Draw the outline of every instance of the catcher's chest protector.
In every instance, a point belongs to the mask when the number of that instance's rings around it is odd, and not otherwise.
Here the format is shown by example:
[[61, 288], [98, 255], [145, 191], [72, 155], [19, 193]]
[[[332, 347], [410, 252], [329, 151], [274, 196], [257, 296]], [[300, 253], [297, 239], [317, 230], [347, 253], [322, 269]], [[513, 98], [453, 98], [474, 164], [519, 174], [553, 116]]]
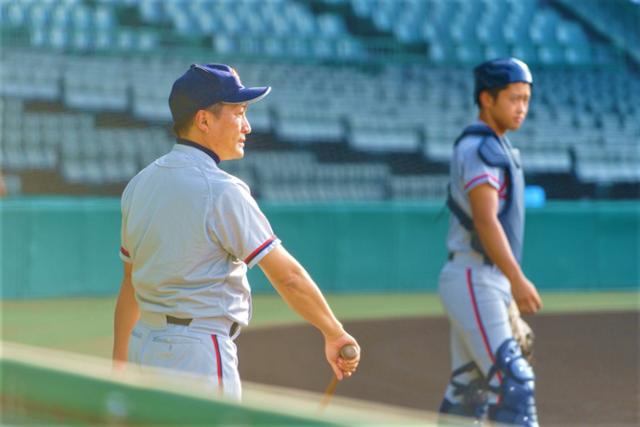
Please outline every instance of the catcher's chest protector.
[[[521, 259], [524, 233], [524, 174], [521, 166], [519, 153], [517, 149], [513, 148], [507, 138], [499, 138], [491, 128], [484, 124], [479, 123], [467, 126], [455, 143], [456, 145], [467, 136], [480, 136], [484, 137], [478, 148], [478, 154], [481, 160], [489, 166], [504, 168], [506, 175], [506, 202], [497, 216], [507, 236], [512, 252], [519, 263]], [[474, 233], [472, 220], [455, 201], [449, 194], [447, 202], [449, 208], [467, 230]], [[476, 238], [471, 240], [473, 248], [481, 253], [486, 255], [478, 239]]]

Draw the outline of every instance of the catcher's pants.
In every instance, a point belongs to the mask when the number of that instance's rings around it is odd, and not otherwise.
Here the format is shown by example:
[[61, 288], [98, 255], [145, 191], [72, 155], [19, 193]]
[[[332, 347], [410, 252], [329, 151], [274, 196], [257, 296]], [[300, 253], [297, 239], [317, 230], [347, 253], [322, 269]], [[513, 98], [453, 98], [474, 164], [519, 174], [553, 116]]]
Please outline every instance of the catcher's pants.
[[[451, 366], [453, 370], [474, 361], [486, 378], [495, 361], [495, 353], [502, 343], [513, 335], [508, 316], [508, 307], [511, 301], [510, 283], [497, 267], [485, 264], [482, 257], [473, 253], [455, 253], [453, 258], [442, 268], [439, 279], [439, 294], [450, 321]], [[478, 376], [477, 372], [467, 372], [457, 377], [455, 381], [465, 384]], [[453, 389], [450, 384], [445, 395], [451, 402], [458, 402], [459, 396], [453, 396]], [[499, 385], [499, 379], [496, 375], [492, 380], [492, 385]]]
[[238, 370], [237, 348], [233, 340], [239, 335], [240, 329], [235, 323], [225, 318], [193, 319], [189, 325], [184, 325], [168, 323], [165, 315], [147, 312], [142, 312], [141, 317], [135, 326], [130, 337], [128, 354], [129, 364], [145, 371], [160, 372], [160, 370], [146, 369], [147, 366], [173, 370], [196, 376], [225, 397], [237, 400], [241, 400], [241, 383]]

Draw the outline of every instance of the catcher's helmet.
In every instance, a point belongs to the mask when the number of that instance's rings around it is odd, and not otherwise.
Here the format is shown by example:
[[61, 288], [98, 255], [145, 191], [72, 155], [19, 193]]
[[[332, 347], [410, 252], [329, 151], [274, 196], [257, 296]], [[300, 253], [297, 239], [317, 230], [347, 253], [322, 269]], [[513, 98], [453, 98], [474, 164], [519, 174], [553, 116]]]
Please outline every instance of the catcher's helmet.
[[491, 60], [483, 63], [474, 68], [475, 85], [474, 94], [474, 99], [478, 102], [479, 95], [482, 90], [502, 87], [511, 83], [522, 82], [533, 84], [532, 75], [527, 64], [520, 60], [515, 58], [504, 58]]

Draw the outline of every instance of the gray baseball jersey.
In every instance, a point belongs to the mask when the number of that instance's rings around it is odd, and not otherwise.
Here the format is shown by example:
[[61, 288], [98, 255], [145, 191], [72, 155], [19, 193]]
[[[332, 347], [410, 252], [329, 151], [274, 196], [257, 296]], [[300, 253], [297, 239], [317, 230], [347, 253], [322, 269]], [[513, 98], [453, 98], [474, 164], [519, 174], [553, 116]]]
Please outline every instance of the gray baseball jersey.
[[[481, 160], [477, 149], [483, 137], [474, 135], [465, 138], [457, 145], [452, 158], [450, 172], [450, 190], [453, 198], [469, 217], [471, 217], [471, 208], [468, 194], [473, 189], [482, 184], [489, 184], [499, 191], [499, 209], [503, 208], [506, 197], [506, 173], [502, 168], [489, 166]], [[450, 221], [447, 239], [447, 247], [450, 252], [468, 252], [472, 251], [470, 243], [471, 237], [470, 232], [463, 227], [455, 215], [450, 215]]]
[[121, 260], [133, 264], [132, 280], [140, 310], [186, 318], [225, 317], [246, 326], [251, 318], [250, 288], [245, 271], [257, 263], [280, 242], [275, 236], [268, 221], [259, 208], [245, 183], [220, 169], [213, 157], [204, 150], [177, 143], [170, 152], [145, 168], [129, 182], [122, 196]]

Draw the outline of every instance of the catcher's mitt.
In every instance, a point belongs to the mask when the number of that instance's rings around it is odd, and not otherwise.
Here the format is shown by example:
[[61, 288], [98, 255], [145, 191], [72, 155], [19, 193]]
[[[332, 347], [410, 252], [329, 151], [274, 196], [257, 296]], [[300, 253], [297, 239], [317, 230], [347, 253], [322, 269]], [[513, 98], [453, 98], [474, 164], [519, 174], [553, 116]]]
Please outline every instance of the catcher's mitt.
[[520, 312], [514, 300], [512, 300], [508, 310], [509, 319], [514, 338], [519, 345], [523, 355], [531, 364], [533, 361], [534, 340], [535, 336], [531, 328], [521, 317]]

